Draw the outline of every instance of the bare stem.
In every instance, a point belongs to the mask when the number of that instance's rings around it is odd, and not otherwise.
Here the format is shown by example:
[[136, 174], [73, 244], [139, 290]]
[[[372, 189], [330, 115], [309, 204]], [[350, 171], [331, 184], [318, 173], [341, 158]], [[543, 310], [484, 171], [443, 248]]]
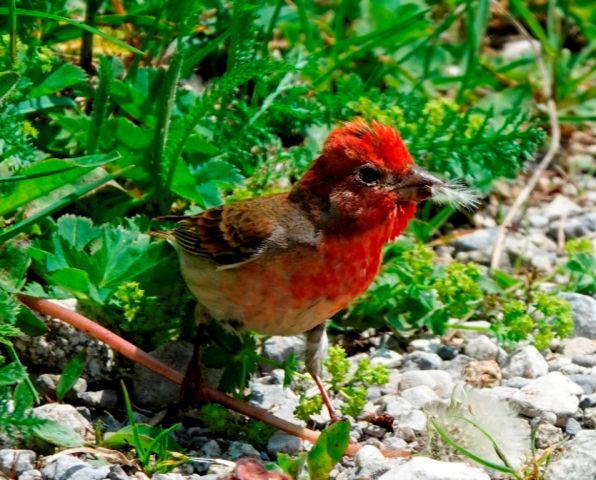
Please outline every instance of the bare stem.
[[[151, 355], [119, 336], [82, 315], [78, 313], [67, 309], [51, 301], [20, 294], [19, 299], [23, 304], [35, 311], [53, 318], [57, 318], [69, 324], [92, 337], [101, 341], [131, 360], [177, 384], [182, 384], [183, 374], [163, 363]], [[316, 443], [320, 433], [287, 421], [275, 416], [263, 409], [232, 397], [212, 387], [204, 386], [204, 392], [208, 399], [254, 419], [262, 421], [280, 430], [303, 439], [311, 443]], [[384, 451], [386, 457], [408, 457], [411, 453], [399, 451]], [[358, 444], [349, 444], [346, 455], [355, 455], [360, 448]]]

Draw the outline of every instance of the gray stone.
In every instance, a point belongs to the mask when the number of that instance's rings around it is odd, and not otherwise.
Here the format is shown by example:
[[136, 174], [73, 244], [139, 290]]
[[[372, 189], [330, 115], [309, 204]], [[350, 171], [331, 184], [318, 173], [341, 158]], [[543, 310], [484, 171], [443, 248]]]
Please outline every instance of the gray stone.
[[567, 421], [565, 425], [565, 431], [568, 435], [573, 436], [574, 436], [582, 430], [581, 424], [575, 419], [571, 417], [567, 419]]
[[527, 378], [514, 376], [507, 379], [502, 382], [502, 386], [516, 388], [522, 388], [531, 382], [531, 380]]
[[87, 434], [93, 432], [93, 429], [89, 421], [82, 415], [78, 412], [76, 408], [71, 405], [67, 404], [50, 403], [34, 408], [33, 413], [36, 417], [55, 421], [65, 425], [70, 428], [83, 439], [85, 438]]
[[596, 394], [592, 394], [584, 397], [580, 402], [579, 407], [583, 409], [592, 408], [592, 407], [596, 407]]
[[590, 395], [596, 393], [596, 376], [589, 374], [571, 374], [568, 378], [581, 387], [586, 395]]
[[543, 213], [549, 220], [565, 217], [565, 218], [572, 217], [574, 214], [581, 213], [581, 207], [571, 200], [562, 195], [556, 195], [554, 199], [544, 208]]
[[455, 358], [458, 354], [459, 352], [457, 348], [445, 345], [441, 345], [437, 351], [437, 355], [443, 360], [451, 360]]
[[499, 353], [499, 347], [490, 339], [485, 335], [482, 335], [470, 340], [464, 348], [464, 353], [471, 358], [478, 360], [497, 360]]
[[286, 453], [292, 455], [296, 455], [302, 448], [302, 442], [300, 438], [283, 432], [277, 431], [270, 438], [267, 444], [267, 451], [274, 459], [278, 452]]
[[415, 351], [403, 357], [402, 370], [406, 371], [409, 370], [436, 370], [440, 369], [442, 362], [441, 358], [435, 353], [420, 351]]
[[431, 339], [423, 338], [418, 339], [414, 339], [408, 343], [408, 351], [421, 351], [433, 353], [437, 353], [441, 346], [440, 339], [436, 338], [429, 338]]
[[[592, 211], [581, 215], [566, 219], [563, 225], [563, 229], [565, 234], [565, 238], [569, 239], [572, 238], [585, 237], [590, 235], [596, 231], [596, 212]], [[547, 232], [550, 237], [557, 240], [558, 233], [561, 227], [561, 221], [560, 220], [551, 223]]]
[[506, 377], [513, 377], [515, 376], [527, 378], [535, 378], [546, 375], [548, 372], [548, 364], [544, 358], [534, 346], [528, 345], [515, 352], [509, 359], [509, 363], [503, 372]]
[[567, 357], [572, 358], [579, 355], [590, 355], [596, 353], [596, 340], [589, 339], [584, 337], [575, 337], [564, 340], [562, 344], [563, 346], [563, 354]]
[[360, 449], [356, 454], [355, 459], [356, 465], [361, 466], [373, 462], [385, 460], [384, 456], [379, 449], [372, 445], [363, 445]]
[[129, 477], [124, 471], [120, 465], [111, 465], [110, 471], [107, 478], [109, 480], [129, 480]]
[[43, 477], [49, 480], [103, 480], [109, 475], [111, 466], [107, 465], [97, 468], [91, 467], [88, 463], [83, 461], [78, 458], [71, 455], [61, 455], [53, 462], [45, 466], [42, 470]]
[[577, 355], [572, 358], [573, 363], [585, 367], [592, 367], [596, 366], [596, 354], [591, 354], [593, 355]]
[[172, 472], [168, 473], [155, 473], [151, 478], [151, 480], [202, 480], [206, 477], [195, 474], [190, 474], [190, 475]]
[[402, 461], [395, 459], [381, 459], [383, 460], [371, 461], [357, 468], [355, 472], [346, 477], [347, 479], [354, 480], [376, 480], [380, 478], [393, 467], [399, 465]]
[[18, 480], [41, 480], [43, 479], [41, 471], [36, 469], [32, 469], [24, 472], [18, 477]]
[[0, 452], [0, 472], [1, 472], [9, 476], [18, 476], [24, 472], [33, 469], [36, 458], [36, 454], [33, 450], [2, 449]]
[[[298, 356], [304, 351], [305, 345], [304, 338], [297, 336], [289, 336], [285, 337], [279, 336], [274, 336], [267, 339], [263, 344], [263, 355], [267, 358], [282, 363], [286, 361], [292, 353]], [[264, 365], [264, 371], [270, 371], [273, 367]]]
[[463, 463], [442, 462], [425, 457], [415, 457], [409, 461], [393, 468], [383, 475], [379, 480], [490, 480], [489, 475], [479, 468], [470, 466]]
[[[134, 401], [141, 406], [148, 408], [158, 408], [174, 404], [178, 402], [180, 397], [180, 387], [174, 383], [167, 380], [163, 377], [144, 368], [139, 365], [135, 365], [135, 373], [133, 377], [133, 393]], [[160, 347], [151, 354], [166, 364], [184, 373], [192, 357], [193, 349], [193, 345], [188, 342], [171, 342]]]
[[421, 385], [404, 390], [400, 394], [400, 396], [405, 399], [414, 407], [419, 409], [425, 407], [428, 403], [433, 402], [439, 400], [438, 395], [430, 388], [426, 385]]
[[201, 456], [208, 458], [217, 458], [221, 456], [222, 451], [220, 446], [216, 440], [210, 439], [202, 445], [199, 451]]
[[571, 306], [573, 319], [575, 327], [572, 335], [577, 336], [586, 337], [589, 339], [596, 339], [596, 300], [586, 295], [568, 292], [560, 293], [560, 296], [569, 302]]
[[374, 352], [370, 359], [373, 366], [379, 365], [383, 365], [390, 369], [397, 368], [401, 363], [402, 359], [402, 355], [392, 350], [383, 348], [378, 350]]
[[226, 456], [230, 459], [234, 461], [240, 458], [245, 457], [250, 457], [260, 459], [260, 453], [250, 444], [238, 441], [234, 441], [230, 443]]
[[400, 390], [406, 390], [406, 389], [421, 385], [426, 385], [436, 393], [440, 397], [444, 398], [450, 395], [454, 386], [453, 381], [447, 372], [440, 370], [426, 370], [424, 371], [409, 371], [402, 374], [399, 384]]
[[583, 415], [583, 422], [586, 428], [591, 429], [596, 429], [596, 408], [588, 408], [584, 410]]
[[99, 408], [109, 409], [115, 407], [117, 403], [118, 397], [117, 393], [113, 390], [107, 389], [103, 390], [88, 392], [84, 392], [78, 395], [79, 399], [86, 405], [90, 407]]
[[463, 252], [478, 250], [483, 250], [493, 247], [497, 234], [497, 228], [489, 228], [487, 229], [483, 229], [475, 230], [473, 233], [461, 236], [452, 242], [456, 251], [465, 251]]
[[552, 446], [557, 444], [562, 441], [564, 437], [561, 429], [552, 424], [544, 422], [540, 422], [536, 428], [535, 439], [536, 447], [541, 449], [545, 449]]
[[397, 424], [402, 427], [409, 427], [415, 432], [422, 432], [426, 427], [426, 417], [422, 411], [416, 408], [404, 398], [388, 395], [382, 399], [385, 403], [385, 412], [394, 418]]
[[293, 412], [298, 404], [299, 398], [293, 391], [280, 385], [268, 385], [255, 382], [251, 382], [250, 402], [261, 407], [282, 418], [289, 421], [296, 422]]
[[545, 480], [594, 480], [596, 477], [596, 450], [593, 445], [596, 445], [596, 431], [583, 430], [576, 435], [570, 442], [566, 444], [566, 451], [549, 464], [545, 473]]
[[579, 405], [579, 401], [578, 396], [583, 393], [582, 388], [578, 385], [570, 380], [559, 372], [552, 372], [533, 381], [521, 389], [516, 391], [512, 396], [512, 400], [520, 407], [523, 414], [532, 417], [537, 416], [540, 412], [547, 411], [555, 413], [558, 418], [565, 418], [575, 414]]
[[395, 436], [391, 436], [383, 439], [382, 443], [384, 447], [388, 450], [395, 451], [402, 451], [406, 449], [407, 445], [406, 441], [402, 438]]
[[469, 363], [475, 361], [470, 357], [464, 354], [460, 354], [452, 360], [443, 362], [442, 370], [447, 372], [455, 382], [465, 381], [465, 374], [464, 372], [465, 368]]

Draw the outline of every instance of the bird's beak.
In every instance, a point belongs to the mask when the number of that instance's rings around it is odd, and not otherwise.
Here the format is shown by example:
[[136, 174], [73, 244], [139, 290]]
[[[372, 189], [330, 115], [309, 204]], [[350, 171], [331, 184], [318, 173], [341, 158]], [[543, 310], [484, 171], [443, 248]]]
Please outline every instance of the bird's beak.
[[439, 191], [444, 184], [442, 180], [418, 167], [414, 167], [407, 173], [398, 178], [395, 185], [395, 190], [397, 194], [397, 200], [402, 202], [407, 201], [416, 203], [432, 197], [435, 192]]

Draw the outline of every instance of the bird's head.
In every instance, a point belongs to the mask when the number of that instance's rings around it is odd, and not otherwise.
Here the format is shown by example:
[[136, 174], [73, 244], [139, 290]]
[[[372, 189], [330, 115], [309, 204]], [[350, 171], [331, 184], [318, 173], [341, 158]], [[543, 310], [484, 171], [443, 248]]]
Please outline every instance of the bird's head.
[[333, 228], [342, 227], [359, 230], [368, 229], [384, 223], [390, 218], [399, 222], [391, 236], [396, 236], [413, 216], [417, 202], [437, 196], [445, 196], [447, 192], [453, 190], [451, 185], [417, 166], [396, 130], [391, 127], [374, 121], [370, 125], [361, 119], [356, 119], [332, 131], [324, 144], [323, 151], [291, 193], [291, 198], [297, 199], [302, 198], [313, 206], [321, 208], [319, 222]]

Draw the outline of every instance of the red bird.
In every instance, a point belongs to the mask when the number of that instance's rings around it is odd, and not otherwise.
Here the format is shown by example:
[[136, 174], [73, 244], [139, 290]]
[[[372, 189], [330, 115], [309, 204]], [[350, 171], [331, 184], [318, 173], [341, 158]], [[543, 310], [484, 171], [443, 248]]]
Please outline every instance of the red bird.
[[262, 334], [287, 336], [306, 333], [305, 366], [317, 383], [332, 417], [337, 417], [319, 378], [327, 348], [325, 321], [364, 292], [374, 279], [380, 267], [383, 245], [393, 240], [403, 231], [414, 214], [417, 202], [447, 191], [449, 187], [442, 181], [417, 167], [396, 130], [376, 122], [369, 124], [357, 119], [331, 132], [320, 155], [303, 177], [288, 193], [265, 196], [211, 209], [195, 216], [183, 217], [169, 236], [177, 248], [185, 281], [201, 306], [211, 318], [228, 324], [235, 329], [250, 329]]

